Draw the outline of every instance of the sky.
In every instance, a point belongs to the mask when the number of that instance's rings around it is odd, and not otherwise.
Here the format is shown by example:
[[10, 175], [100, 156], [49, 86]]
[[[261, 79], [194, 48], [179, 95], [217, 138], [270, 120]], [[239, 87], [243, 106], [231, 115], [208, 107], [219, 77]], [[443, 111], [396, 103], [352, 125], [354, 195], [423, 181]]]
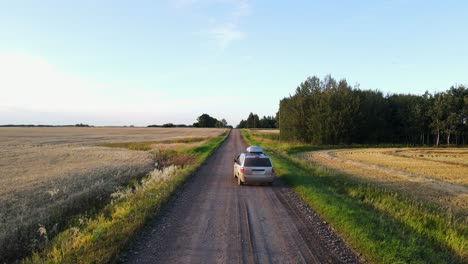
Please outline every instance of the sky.
[[234, 127], [251, 112], [261, 115], [274, 115], [278, 109], [279, 100], [294, 93], [295, 88], [309, 76], [323, 77], [329, 73], [336, 79], [344, 78], [352, 85], [358, 84], [361, 89], [377, 89], [385, 93], [422, 93], [444, 91], [454, 85], [468, 83], [468, 1], [370, 0], [313, 1], [221, 0], [138, 0], [130, 1], [108, 0], [40, 0], [0, 0], [0, 124], [52, 124], [57, 125], [83, 123], [100, 126], [111, 125], [144, 125], [170, 123], [192, 124], [200, 114], [207, 113], [219, 119], [225, 118]]

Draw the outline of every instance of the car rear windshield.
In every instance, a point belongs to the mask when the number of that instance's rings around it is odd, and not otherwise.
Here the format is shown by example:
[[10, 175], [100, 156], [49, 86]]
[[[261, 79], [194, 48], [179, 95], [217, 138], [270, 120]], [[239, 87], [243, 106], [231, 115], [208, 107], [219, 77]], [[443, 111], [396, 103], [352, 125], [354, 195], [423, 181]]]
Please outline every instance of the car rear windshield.
[[244, 166], [247, 167], [270, 167], [272, 166], [270, 161], [269, 158], [247, 158], [245, 161]]

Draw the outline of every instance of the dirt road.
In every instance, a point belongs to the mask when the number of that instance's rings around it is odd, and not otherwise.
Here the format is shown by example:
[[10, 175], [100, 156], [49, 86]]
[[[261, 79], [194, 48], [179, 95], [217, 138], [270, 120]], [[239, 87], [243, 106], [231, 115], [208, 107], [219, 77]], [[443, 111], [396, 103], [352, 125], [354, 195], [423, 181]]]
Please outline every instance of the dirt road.
[[234, 130], [220, 148], [174, 197], [159, 217], [145, 229], [127, 253], [120, 259], [124, 262], [131, 263], [356, 263], [357, 259], [337, 236], [333, 234], [329, 226], [309, 208], [288, 188], [279, 179], [271, 186], [238, 186], [232, 175], [233, 165], [233, 158], [247, 147], [238, 130]]

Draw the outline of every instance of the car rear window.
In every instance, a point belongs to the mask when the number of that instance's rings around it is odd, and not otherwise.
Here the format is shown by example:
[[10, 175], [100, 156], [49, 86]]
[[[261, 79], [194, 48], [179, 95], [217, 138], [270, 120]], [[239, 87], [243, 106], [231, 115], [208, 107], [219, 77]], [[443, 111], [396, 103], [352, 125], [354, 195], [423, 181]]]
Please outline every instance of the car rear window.
[[270, 161], [269, 158], [247, 158], [245, 161], [244, 166], [249, 167], [270, 167], [272, 166]]

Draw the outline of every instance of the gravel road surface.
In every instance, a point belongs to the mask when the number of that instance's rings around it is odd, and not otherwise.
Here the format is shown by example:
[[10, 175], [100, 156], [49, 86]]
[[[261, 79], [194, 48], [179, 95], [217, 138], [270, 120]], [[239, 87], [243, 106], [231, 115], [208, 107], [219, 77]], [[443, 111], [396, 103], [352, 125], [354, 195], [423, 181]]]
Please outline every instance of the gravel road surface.
[[274, 182], [273, 186], [238, 186], [233, 174], [233, 159], [247, 147], [238, 130], [232, 130], [229, 137], [217, 151], [184, 186], [174, 196], [159, 216], [143, 230], [127, 252], [119, 260], [126, 263], [357, 263], [358, 259], [333, 232], [329, 225], [325, 222], [298, 197], [278, 179]]

